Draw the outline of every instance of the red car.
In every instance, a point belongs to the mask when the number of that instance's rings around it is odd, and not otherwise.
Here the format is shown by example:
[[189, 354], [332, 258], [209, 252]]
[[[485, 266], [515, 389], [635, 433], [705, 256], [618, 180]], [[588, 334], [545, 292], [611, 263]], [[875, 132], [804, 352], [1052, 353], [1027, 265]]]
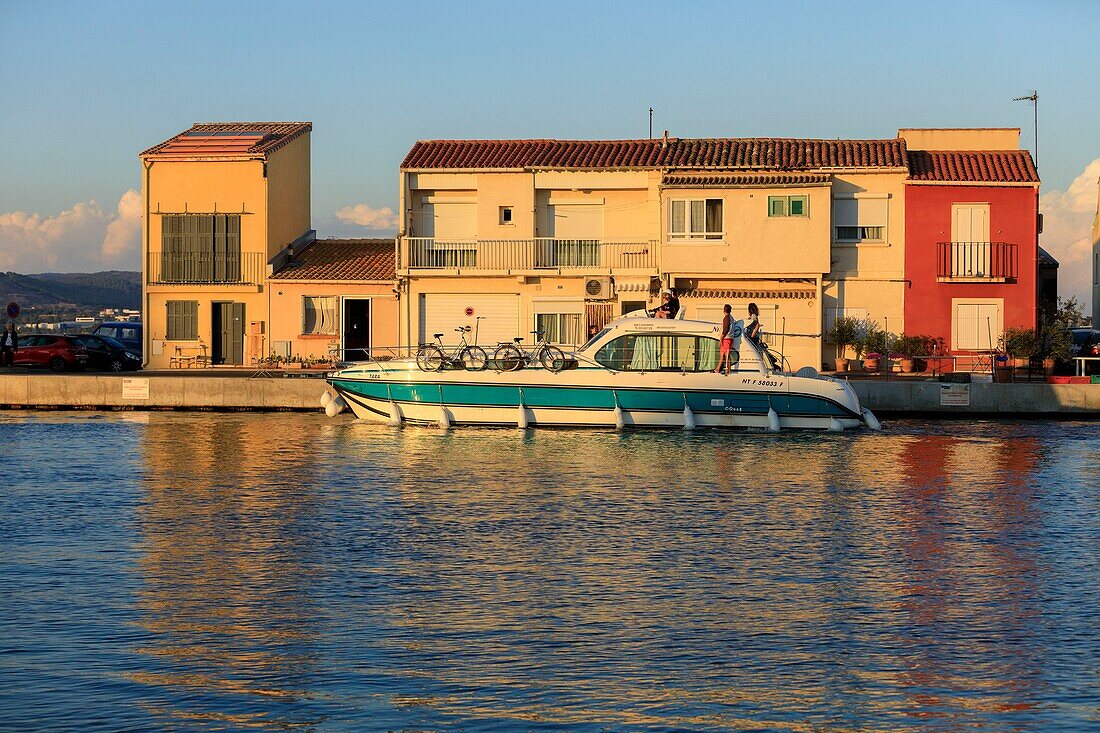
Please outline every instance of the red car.
[[44, 366], [58, 373], [76, 369], [84, 369], [88, 360], [88, 353], [85, 347], [79, 343], [74, 336], [35, 335], [19, 336], [18, 346], [14, 355], [14, 365], [19, 366]]

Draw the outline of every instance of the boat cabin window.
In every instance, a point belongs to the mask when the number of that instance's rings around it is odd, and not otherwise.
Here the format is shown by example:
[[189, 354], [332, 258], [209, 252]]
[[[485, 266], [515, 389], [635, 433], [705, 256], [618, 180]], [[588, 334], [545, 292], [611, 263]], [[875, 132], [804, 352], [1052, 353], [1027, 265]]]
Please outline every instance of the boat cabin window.
[[596, 342], [603, 338], [611, 329], [606, 328], [589, 338], [587, 342], [578, 350], [583, 351], [588, 349], [590, 347]]
[[692, 372], [713, 371], [718, 364], [719, 344], [717, 339], [687, 335], [647, 334], [627, 334], [609, 342], [596, 351], [595, 360], [605, 367], [619, 371], [687, 371]]

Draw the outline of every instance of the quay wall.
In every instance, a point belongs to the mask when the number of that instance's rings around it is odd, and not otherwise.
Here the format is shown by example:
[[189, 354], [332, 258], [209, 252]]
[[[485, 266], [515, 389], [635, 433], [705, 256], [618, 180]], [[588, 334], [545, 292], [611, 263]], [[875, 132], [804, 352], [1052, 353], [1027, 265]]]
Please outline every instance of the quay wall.
[[22, 374], [0, 375], [0, 408], [86, 409], [302, 410], [320, 410], [320, 395], [325, 389], [324, 380], [316, 378], [185, 376], [144, 376], [140, 373], [129, 375], [78, 375]]
[[876, 413], [895, 414], [918, 413], [922, 414], [959, 415], [976, 414], [1055, 417], [1066, 415], [1100, 416], [1100, 384], [1025, 384], [973, 383], [962, 385], [948, 384], [932, 381], [866, 381], [854, 380], [850, 383], [863, 405]]
[[[12, 374], [0, 375], [0, 408], [53, 409], [308, 410], [321, 410], [319, 399], [326, 386], [321, 378], [186, 376], [143, 376], [140, 372], [132, 375], [84, 375]], [[1056, 417], [1078, 415], [1100, 416], [1100, 384], [1019, 384], [973, 383], [966, 385], [949, 385], [931, 381], [855, 381], [850, 382], [862, 404], [878, 414], [968, 415], [973, 414]]]

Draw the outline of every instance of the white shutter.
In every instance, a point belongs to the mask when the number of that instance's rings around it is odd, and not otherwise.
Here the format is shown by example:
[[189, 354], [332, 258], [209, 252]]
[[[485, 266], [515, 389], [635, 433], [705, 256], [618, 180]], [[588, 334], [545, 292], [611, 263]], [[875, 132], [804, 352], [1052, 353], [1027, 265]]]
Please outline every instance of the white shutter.
[[1000, 308], [999, 303], [965, 303], [956, 305], [955, 348], [961, 350], [992, 350], [997, 348], [1002, 334]]
[[[443, 333], [443, 344], [454, 345], [459, 341], [459, 334], [453, 329], [467, 325], [477, 329], [478, 344], [490, 351], [496, 344], [520, 336], [524, 338], [524, 343], [530, 343], [530, 333], [520, 333], [519, 314], [519, 296], [512, 294], [421, 294], [420, 299], [420, 343], [434, 341], [433, 333]], [[474, 312], [472, 316], [465, 315], [466, 308], [472, 308]], [[472, 342], [475, 334], [472, 330], [467, 339]], [[475, 319], [479, 316], [484, 317], [479, 322]]]
[[855, 226], [859, 223], [858, 218], [858, 211], [856, 199], [838, 199], [833, 200], [833, 223], [834, 227], [843, 226]]
[[559, 239], [598, 240], [603, 238], [603, 209], [600, 205], [577, 204], [558, 204], [550, 207], [551, 237]]
[[424, 219], [432, 222], [432, 233], [423, 235], [434, 237], [441, 240], [471, 240], [476, 238], [477, 227], [476, 222], [477, 208], [476, 203], [447, 203], [438, 201], [424, 207]]
[[857, 224], [862, 227], [875, 226], [885, 227], [887, 223], [888, 199], [882, 198], [862, 198], [855, 200], [857, 204]]

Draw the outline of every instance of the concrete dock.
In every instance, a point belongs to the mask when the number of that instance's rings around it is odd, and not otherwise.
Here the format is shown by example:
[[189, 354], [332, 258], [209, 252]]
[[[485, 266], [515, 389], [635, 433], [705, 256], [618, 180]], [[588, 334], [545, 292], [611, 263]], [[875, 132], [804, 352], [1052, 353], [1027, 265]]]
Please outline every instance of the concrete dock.
[[[0, 409], [211, 410], [321, 410], [319, 399], [325, 388], [323, 373], [252, 378], [242, 371], [223, 376], [213, 373], [193, 374], [179, 371], [170, 373], [140, 372], [122, 375], [59, 375], [37, 372], [0, 374]], [[891, 381], [855, 380], [851, 383], [863, 405], [882, 415], [992, 415], [1049, 417], [1100, 416], [1100, 384], [1009, 384], [987, 383], [951, 384], [928, 380], [908, 379]]]

